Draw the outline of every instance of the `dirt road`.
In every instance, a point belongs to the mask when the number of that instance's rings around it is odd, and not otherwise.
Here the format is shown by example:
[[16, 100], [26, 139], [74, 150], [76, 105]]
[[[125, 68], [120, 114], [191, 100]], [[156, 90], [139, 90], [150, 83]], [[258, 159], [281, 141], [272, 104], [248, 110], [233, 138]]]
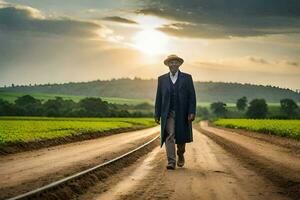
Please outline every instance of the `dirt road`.
[[86, 141], [72, 143], [39, 150], [14, 154], [0, 157], [0, 200], [4, 197], [11, 196], [21, 193], [45, 184], [86, 168], [113, 158], [138, 146], [151, 137], [158, 134], [159, 130], [158, 125], [156, 127], [114, 135]]
[[[270, 140], [266, 139], [271, 136], [258, 133], [256, 134], [261, 136], [257, 137], [251, 133], [249, 135], [245, 134], [241, 134], [234, 131], [225, 130], [209, 126], [207, 122], [201, 122], [200, 130], [219, 144], [232, 153], [240, 157], [244, 161], [250, 164], [251, 168], [255, 170], [263, 176], [267, 177], [278, 185], [287, 189], [291, 194], [296, 193], [300, 196], [300, 154], [299, 150], [300, 146], [300, 142], [295, 140], [287, 140], [286, 138], [274, 137]], [[290, 141], [288, 146], [286, 141]]]
[[[206, 121], [193, 125], [194, 141], [186, 145], [186, 165], [182, 168], [177, 168], [173, 171], [166, 170], [166, 160], [165, 149], [158, 146], [154, 150], [140, 158], [136, 163], [122, 169], [108, 178], [87, 189], [83, 195], [78, 196], [77, 200], [88, 200], [116, 199], [131, 200], [140, 199], [144, 200], [167, 199], [176, 199], [224, 200], [228, 199], [239, 200], [263, 200], [268, 199], [277, 200], [300, 199], [300, 157], [299, 152], [300, 142], [277, 137], [269, 139], [267, 135], [262, 135], [258, 133], [238, 133], [229, 129], [210, 127]], [[118, 151], [131, 145], [136, 145], [141, 140], [160, 130], [158, 126], [139, 133], [127, 133], [113, 137], [113, 136], [97, 141], [88, 141], [75, 145], [68, 151], [68, 147], [51, 151], [57, 152], [53, 154], [48, 163], [49, 167], [45, 170], [39, 169], [43, 164], [36, 164], [35, 170], [41, 170], [41, 173], [53, 170], [52, 162], [64, 162], [61, 164], [55, 163], [57, 168], [66, 166], [72, 169], [98, 155], [102, 155], [101, 160], [113, 155], [113, 150]], [[35, 156], [29, 154], [23, 162], [27, 163], [28, 169], [23, 173], [20, 165], [19, 168], [11, 167], [25, 177], [30, 175], [30, 160], [48, 160], [47, 155], [34, 152]], [[1, 176], [5, 175], [7, 180], [12, 184], [14, 179], [10, 180], [6, 173], [14, 174], [12, 169], [6, 169], [0, 163]], [[56, 155], [60, 154], [66, 161], [55, 160]], [[11, 163], [5, 167], [13, 166], [14, 160], [9, 159], [5, 161]], [[129, 137], [133, 142], [128, 144]], [[22, 176], [15, 176], [22, 180]], [[18, 165], [22, 164], [21, 158]], [[4, 186], [6, 181], [1, 181]], [[99, 151], [95, 155], [94, 151]], [[104, 145], [99, 148], [100, 144]]]
[[[273, 173], [280, 173], [280, 176], [287, 176], [289, 181], [293, 180], [296, 183], [299, 179], [299, 157], [288, 149], [256, 139], [235, 133], [230, 133], [219, 129], [208, 127], [207, 124], [202, 122], [202, 128], [212, 131], [220, 138], [226, 138], [228, 144], [234, 144], [227, 140], [231, 140], [254, 152], [248, 158], [252, 163], [257, 163], [260, 168], [256, 170], [243, 160], [238, 152], [234, 153], [226, 150], [217, 142], [215, 142], [213, 137], [208, 136], [194, 128], [194, 142], [187, 145], [186, 152], [186, 165], [173, 171], [169, 171], [165, 169], [166, 164], [165, 149], [157, 147], [153, 152], [146, 156], [133, 166], [124, 169], [122, 173], [114, 176], [105, 184], [106, 192], [99, 192], [99, 188], [103, 188], [103, 183], [92, 188], [84, 195], [80, 199], [92, 199], [96, 200], [107, 199], [173, 199], [192, 199], [215, 200], [219, 199], [258, 200], [270, 199], [274, 200], [297, 199], [297, 196], [288, 194], [287, 189], [268, 177], [269, 174], [264, 174], [260, 172], [263, 167]], [[290, 173], [276, 170], [290, 169]], [[260, 164], [259, 161], [265, 161], [264, 165]], [[256, 159], [252, 160], [254, 155]], [[238, 150], [237, 146], [234, 147]]]

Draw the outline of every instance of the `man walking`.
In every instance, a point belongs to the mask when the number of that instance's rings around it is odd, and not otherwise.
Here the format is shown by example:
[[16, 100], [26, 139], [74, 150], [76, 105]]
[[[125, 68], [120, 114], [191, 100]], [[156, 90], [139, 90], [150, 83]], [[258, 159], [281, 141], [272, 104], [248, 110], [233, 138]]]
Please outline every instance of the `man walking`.
[[167, 165], [167, 169], [175, 169], [176, 163], [176, 155], [175, 144], [177, 144], [177, 154], [178, 158], [177, 165], [179, 167], [183, 167], [185, 162], [184, 156], [185, 148], [185, 144], [193, 141], [192, 122], [195, 118], [196, 110], [196, 96], [192, 76], [187, 73], [181, 72], [179, 68], [185, 60], [175, 55], [170, 55], [164, 60], [164, 64], [168, 66], [170, 71], [158, 77], [158, 81], [155, 105], [155, 116], [154, 116], [156, 123], [161, 124], [161, 132], [160, 143], [161, 147], [165, 143], [168, 164]]

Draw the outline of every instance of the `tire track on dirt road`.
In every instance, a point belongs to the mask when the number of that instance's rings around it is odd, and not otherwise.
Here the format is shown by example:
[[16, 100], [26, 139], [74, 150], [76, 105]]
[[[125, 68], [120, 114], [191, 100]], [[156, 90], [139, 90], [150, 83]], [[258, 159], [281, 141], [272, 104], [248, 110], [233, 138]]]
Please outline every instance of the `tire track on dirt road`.
[[95, 165], [106, 161], [116, 157], [130, 150], [135, 148], [159, 133], [159, 126], [156, 127], [109, 136], [96, 139], [72, 143], [34, 151], [19, 153], [0, 157], [0, 199], [10, 196], [14, 196], [18, 194], [26, 192], [67, 176]]
[[[286, 194], [295, 199], [300, 199], [300, 155], [295, 150], [291, 149], [296, 143], [289, 148], [279, 145], [274, 144], [274, 142], [269, 142], [265, 139], [261, 140], [245, 134], [239, 134], [233, 130], [231, 131], [209, 126], [207, 121], [203, 121], [196, 125], [196, 128], [219, 144], [220, 145], [247, 164], [248, 168], [254, 170], [262, 176], [266, 177], [275, 184], [280, 187], [283, 188]], [[283, 137], [282, 140], [286, 140]]]
[[[195, 129], [193, 129], [194, 135], [194, 141], [186, 145], [186, 154], [185, 152], [186, 163], [183, 168], [176, 168], [176, 170], [166, 170], [165, 148], [159, 148], [155, 154], [155, 158], [151, 158], [152, 162], [147, 164], [152, 167], [145, 168], [143, 161], [136, 163], [135, 168], [124, 169], [121, 175], [114, 177], [110, 180], [110, 184], [105, 193], [97, 192], [97, 186], [91, 191], [87, 191], [86, 197], [92, 200], [100, 200], [107, 196], [104, 195], [110, 194], [110, 199], [136, 200], [139, 199], [147, 200], [160, 199], [178, 199], [223, 200], [227, 199], [250, 200], [260, 200], [269, 199], [284, 200], [291, 199], [281, 194], [285, 191], [275, 185], [269, 180], [261, 176], [254, 171], [250, 170], [230, 153], [225, 150], [208, 137], [204, 135]], [[139, 175], [136, 171], [143, 172]], [[128, 184], [134, 187], [127, 187]], [[78, 198], [81, 200], [87, 198]], [[128, 183], [123, 185], [122, 183]]]

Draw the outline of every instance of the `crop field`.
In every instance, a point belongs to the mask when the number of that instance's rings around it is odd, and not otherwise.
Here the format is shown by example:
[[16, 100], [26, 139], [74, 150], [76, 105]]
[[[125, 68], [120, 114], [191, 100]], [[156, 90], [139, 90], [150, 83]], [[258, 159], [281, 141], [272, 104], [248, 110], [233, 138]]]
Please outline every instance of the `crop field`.
[[293, 138], [298, 139], [300, 139], [300, 120], [281, 120], [265, 119], [259, 120], [261, 119], [219, 119], [215, 121], [214, 120], [213, 124], [229, 128], [239, 128], [268, 134], [272, 134], [280, 136]]
[[121, 128], [136, 127], [150, 127], [155, 125], [154, 119], [150, 118], [59, 118], [37, 117], [0, 117], [0, 145], [4, 145], [9, 142], [14, 143], [33, 141], [69, 136], [73, 135], [86, 134], [96, 132]]
[[[55, 99], [55, 97], [61, 97], [66, 100], [73, 100], [74, 102], [78, 102], [82, 99], [88, 97], [88, 96], [65, 95], [61, 94], [41, 93], [28, 93], [10, 92], [6, 92], [0, 91], [0, 98], [4, 100], [8, 101], [12, 103], [19, 97], [25, 95], [30, 95], [37, 99], [39, 99], [43, 101], [46, 101], [50, 99]], [[110, 103], [118, 104], [122, 104], [135, 105], [146, 102], [153, 105], [155, 103], [149, 99], [131, 99], [114, 97], [110, 97], [94, 96]]]

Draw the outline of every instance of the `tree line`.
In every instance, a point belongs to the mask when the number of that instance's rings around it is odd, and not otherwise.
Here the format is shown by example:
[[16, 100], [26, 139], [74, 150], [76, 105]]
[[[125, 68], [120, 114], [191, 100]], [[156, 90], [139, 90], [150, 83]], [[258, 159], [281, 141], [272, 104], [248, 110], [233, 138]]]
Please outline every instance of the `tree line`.
[[[25, 95], [17, 98], [13, 104], [0, 98], [0, 116], [36, 116], [59, 117], [141, 117], [152, 116], [152, 112], [141, 112], [141, 110], [146, 110], [152, 108], [148, 103], [144, 103], [136, 105], [132, 105], [122, 104], [124, 105], [109, 103], [100, 99], [102, 98], [89, 97], [81, 99], [78, 103], [71, 100], [65, 100], [61, 97], [55, 97], [55, 99], [49, 99], [43, 103], [40, 99], [36, 99], [30, 95]], [[132, 109], [132, 112], [127, 111]]]
[[[55, 99], [49, 99], [44, 102], [42, 100], [35, 98], [30, 95], [19, 96], [13, 103], [9, 102], [0, 98], [0, 116], [36, 116], [59, 117], [152, 117], [154, 107], [148, 103], [141, 103], [136, 105], [118, 104], [109, 103], [100, 98], [92, 97], [87, 97], [82, 99], [78, 102], [74, 102], [73, 100], [64, 99], [61, 97], [55, 97]], [[260, 119], [264, 118], [285, 119], [300, 119], [300, 111], [296, 102], [292, 99], [286, 98], [280, 100], [280, 106], [270, 106], [267, 104], [265, 99], [260, 98], [251, 100], [248, 104], [247, 96], [243, 96], [242, 98], [237, 99], [235, 107], [228, 107], [226, 103], [219, 101], [211, 103], [209, 107], [197, 106], [197, 116], [201, 118], [207, 119], [216, 117], [217, 118], [221, 117], [226, 118], [255, 118]]]
[[[236, 101], [236, 109], [238, 110], [232, 112], [238, 112], [242, 113], [236, 118], [240, 118], [261, 119], [268, 118], [267, 115], [272, 112], [265, 99], [261, 98], [251, 100], [248, 105], [247, 97], [244, 96]], [[280, 100], [279, 114], [271, 115], [273, 116], [269, 118], [282, 119], [300, 119], [300, 112], [299, 107], [293, 99], [285, 98]], [[203, 118], [221, 117], [226, 118], [234, 118], [229, 115], [230, 112], [225, 102], [217, 101], [219, 102], [214, 102], [210, 104], [210, 109], [214, 116], [211, 116], [207, 108], [201, 107], [198, 108], [198, 114]]]

